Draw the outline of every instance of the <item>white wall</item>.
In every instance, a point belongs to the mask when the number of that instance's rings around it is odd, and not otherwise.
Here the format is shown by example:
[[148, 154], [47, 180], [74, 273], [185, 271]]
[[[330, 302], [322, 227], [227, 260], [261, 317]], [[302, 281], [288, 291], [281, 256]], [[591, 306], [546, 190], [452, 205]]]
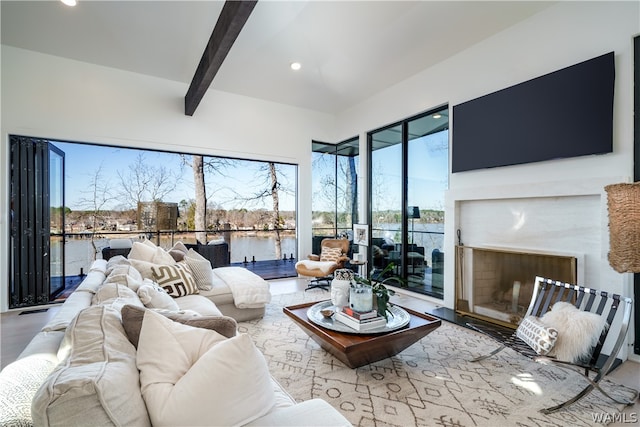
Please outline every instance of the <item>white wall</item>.
[[[311, 210], [311, 139], [333, 140], [334, 117], [327, 115], [209, 89], [192, 118], [184, 115], [184, 96], [189, 88], [185, 84], [41, 54], [2, 45], [2, 111], [0, 160], [3, 184], [0, 188], [0, 261], [1, 280], [0, 311], [7, 311], [7, 297], [8, 233], [8, 134], [14, 134], [64, 140], [197, 153], [299, 164], [299, 194], [300, 230], [310, 230], [310, 216], [303, 213]], [[310, 233], [302, 232], [299, 236], [300, 251], [307, 254], [311, 247]]]
[[[356, 134], [361, 135], [361, 151], [366, 151], [365, 136], [368, 131], [444, 104], [454, 105], [583, 61], [611, 51], [615, 52], [616, 77], [614, 103], [614, 150], [611, 154], [559, 160], [451, 174], [445, 210], [445, 254], [454, 254], [455, 230], [462, 229], [462, 241], [467, 245], [493, 244], [512, 247], [574, 252], [578, 249], [586, 258], [589, 286], [633, 297], [631, 275], [619, 275], [608, 266], [608, 222], [603, 185], [630, 180], [633, 174], [633, 36], [640, 33], [640, 4], [636, 2], [561, 2], [556, 5], [384, 91], [339, 116], [336, 132], [339, 140]], [[508, 206], [516, 206], [531, 219], [544, 207], [545, 197], [561, 197], [567, 208], [557, 223], [551, 224], [545, 221], [532, 221], [518, 233], [514, 233], [512, 222], [496, 220], [495, 213]], [[445, 296], [442, 305], [454, 308], [454, 264], [452, 256], [445, 256]], [[588, 196], [592, 202], [588, 211], [580, 211], [571, 206], [572, 195]], [[576, 243], [585, 240], [584, 232], [591, 234], [585, 239], [590, 243], [576, 249]], [[540, 120], [562, 120], [562, 117], [548, 117], [541, 111]], [[585, 222], [599, 225], [585, 230], [578, 225]], [[477, 219], [476, 212], [485, 212], [485, 216]], [[575, 240], [568, 241], [566, 236], [574, 234]], [[531, 201], [521, 202], [520, 197], [528, 197]], [[553, 233], [560, 228], [566, 233]], [[587, 217], [574, 221], [580, 215]]]

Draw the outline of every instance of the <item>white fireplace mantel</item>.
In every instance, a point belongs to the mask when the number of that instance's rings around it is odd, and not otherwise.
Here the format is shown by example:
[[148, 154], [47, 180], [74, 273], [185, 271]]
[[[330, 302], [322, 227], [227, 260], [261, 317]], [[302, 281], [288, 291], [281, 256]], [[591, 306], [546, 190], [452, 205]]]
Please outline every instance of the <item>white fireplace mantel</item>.
[[[444, 254], [453, 254], [458, 243], [457, 230], [461, 231], [461, 241], [464, 245], [479, 246], [499, 246], [562, 253], [580, 254], [584, 265], [579, 268], [581, 280], [588, 278], [589, 285], [605, 290], [625, 294], [623, 287], [624, 279], [608, 266], [607, 255], [609, 246], [607, 209], [605, 185], [630, 181], [630, 177], [615, 176], [573, 180], [551, 180], [546, 182], [514, 183], [477, 187], [454, 188], [447, 192], [445, 199], [446, 216]], [[455, 287], [455, 261], [453, 256], [446, 256], [444, 306], [454, 309]]]

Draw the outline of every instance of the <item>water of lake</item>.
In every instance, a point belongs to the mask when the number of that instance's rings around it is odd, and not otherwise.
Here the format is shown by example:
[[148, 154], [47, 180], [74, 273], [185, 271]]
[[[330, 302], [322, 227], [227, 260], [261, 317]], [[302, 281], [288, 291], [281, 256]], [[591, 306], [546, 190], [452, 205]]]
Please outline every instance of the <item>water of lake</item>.
[[[275, 239], [271, 237], [245, 236], [233, 236], [232, 234], [230, 243], [231, 261], [233, 263], [244, 261], [245, 257], [250, 262], [254, 256], [256, 261], [275, 259]], [[65, 245], [65, 275], [79, 275], [81, 268], [86, 275], [94, 259], [94, 251], [90, 239], [69, 239]], [[296, 256], [296, 239], [293, 237], [283, 237], [281, 241], [282, 255], [287, 257]], [[99, 253], [98, 258], [101, 258], [101, 249], [108, 246], [108, 239], [98, 239], [94, 242]], [[171, 246], [169, 244], [161, 246]]]

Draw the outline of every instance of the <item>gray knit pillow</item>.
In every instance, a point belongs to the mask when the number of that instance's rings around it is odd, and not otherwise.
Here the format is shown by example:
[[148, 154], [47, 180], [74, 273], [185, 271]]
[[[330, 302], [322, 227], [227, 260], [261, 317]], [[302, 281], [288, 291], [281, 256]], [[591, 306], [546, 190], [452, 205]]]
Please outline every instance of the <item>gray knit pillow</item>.
[[536, 316], [526, 316], [521, 322], [516, 331], [516, 336], [525, 342], [540, 355], [546, 355], [551, 351], [558, 337], [558, 332], [555, 328], [549, 327], [544, 324]]

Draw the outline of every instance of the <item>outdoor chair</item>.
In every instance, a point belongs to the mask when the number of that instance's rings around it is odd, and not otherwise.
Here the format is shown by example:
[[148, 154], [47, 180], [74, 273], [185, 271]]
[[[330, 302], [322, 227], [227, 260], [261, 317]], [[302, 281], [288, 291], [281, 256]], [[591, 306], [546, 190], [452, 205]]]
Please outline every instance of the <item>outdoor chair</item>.
[[327, 238], [322, 240], [320, 255], [314, 254], [309, 255], [307, 260], [298, 261], [295, 266], [296, 272], [303, 276], [313, 277], [305, 291], [310, 289], [319, 288], [327, 290], [330, 286], [334, 271], [344, 267], [349, 258], [347, 255], [350, 245], [350, 241], [346, 239], [339, 239]]
[[[495, 355], [506, 348], [510, 348], [540, 363], [556, 366], [572, 372], [581, 374], [588, 384], [582, 391], [558, 405], [543, 409], [539, 412], [548, 414], [568, 406], [583, 398], [595, 389], [616, 403], [633, 406], [638, 396], [637, 389], [633, 398], [628, 401], [615, 398], [601, 388], [599, 382], [613, 369], [617, 355], [624, 343], [630, 322], [633, 299], [618, 295], [540, 277], [536, 277], [532, 298], [527, 311], [517, 330], [510, 334], [495, 328], [467, 322], [469, 327], [486, 334], [502, 344], [491, 353], [473, 359], [472, 362], [480, 361]], [[563, 350], [557, 348], [564, 331], [568, 333], [574, 322], [584, 329], [582, 318], [601, 320], [601, 327], [594, 329], [593, 346], [586, 344], [587, 354], [573, 360], [562, 360], [554, 355]], [[550, 328], [545, 318], [554, 319], [546, 313], [554, 311], [553, 306], [559, 303], [570, 303], [558, 306], [572, 309], [567, 311], [564, 324], [559, 322]], [[612, 345], [609, 355], [601, 353], [606, 344]], [[594, 313], [601, 318], [590, 315], [582, 316], [583, 312]], [[566, 339], [571, 345], [575, 340]], [[594, 373], [594, 378], [589, 377], [589, 373]], [[621, 316], [615, 316], [621, 311]], [[623, 310], [619, 310], [621, 303]]]

